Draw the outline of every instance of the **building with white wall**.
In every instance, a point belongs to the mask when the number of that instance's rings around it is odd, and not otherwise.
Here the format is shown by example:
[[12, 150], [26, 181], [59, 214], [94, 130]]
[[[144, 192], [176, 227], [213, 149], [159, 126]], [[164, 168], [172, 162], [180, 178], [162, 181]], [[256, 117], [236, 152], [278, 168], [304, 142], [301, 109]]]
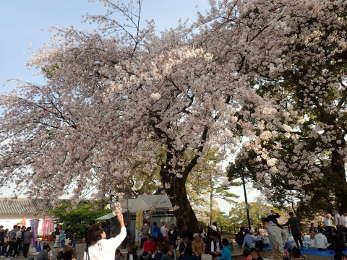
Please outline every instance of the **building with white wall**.
[[41, 235], [43, 230], [43, 224], [48, 222], [52, 222], [51, 216], [49, 216], [48, 212], [51, 208], [43, 203], [43, 200], [37, 200], [25, 198], [0, 198], [0, 225], [3, 225], [5, 229], [11, 230], [14, 225], [26, 226], [26, 227], [30, 226], [30, 221], [33, 219], [38, 219], [39, 221], [38, 234]]

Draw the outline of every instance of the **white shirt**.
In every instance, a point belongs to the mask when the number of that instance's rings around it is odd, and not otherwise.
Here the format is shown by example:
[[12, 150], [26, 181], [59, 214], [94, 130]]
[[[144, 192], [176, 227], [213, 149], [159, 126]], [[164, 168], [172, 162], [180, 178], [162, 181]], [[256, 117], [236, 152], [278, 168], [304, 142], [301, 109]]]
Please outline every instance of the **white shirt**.
[[167, 230], [166, 226], [162, 226], [160, 229], [160, 231], [163, 237], [166, 237], [164, 238], [168, 237], [168, 228]]
[[21, 239], [22, 237], [22, 232], [21, 231], [17, 231], [16, 233], [16, 237], [17, 239]]
[[347, 227], [347, 216], [341, 215], [339, 221], [339, 225], [346, 227]]
[[330, 217], [326, 216], [323, 218], [323, 222], [324, 226], [328, 227], [331, 226], [332, 226], [332, 222]]
[[340, 222], [340, 214], [338, 213], [337, 212], [334, 216], [335, 224], [337, 226], [341, 224], [339, 224]]
[[84, 260], [109, 260], [114, 260], [115, 256], [116, 249], [117, 249], [126, 237], [127, 233], [126, 228], [122, 226], [120, 233], [115, 237], [108, 239], [103, 239], [99, 240], [95, 245], [89, 246], [88, 251], [89, 255], [89, 259], [88, 258], [86, 252], [84, 255]]
[[329, 245], [329, 244], [325, 235], [321, 233], [317, 233], [314, 238], [313, 243], [313, 247], [322, 249], [326, 249]]
[[211, 252], [217, 252], [221, 251], [220, 247], [219, 242], [215, 242], [216, 244], [216, 248], [215, 248], [213, 239], [211, 242]]

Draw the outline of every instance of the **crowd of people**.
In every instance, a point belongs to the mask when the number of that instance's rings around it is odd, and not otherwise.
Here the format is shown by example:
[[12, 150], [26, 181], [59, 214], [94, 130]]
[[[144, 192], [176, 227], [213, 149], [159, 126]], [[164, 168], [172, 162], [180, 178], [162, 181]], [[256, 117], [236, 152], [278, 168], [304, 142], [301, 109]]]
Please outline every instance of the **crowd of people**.
[[[29, 250], [33, 243], [33, 239], [34, 235], [31, 227], [27, 227], [18, 225], [14, 225], [11, 230], [7, 229], [0, 225], [0, 257], [9, 257], [13, 258], [21, 256], [28, 259], [34, 259], [34, 257], [29, 255]], [[59, 225], [51, 236], [54, 240], [53, 248], [57, 248], [58, 252], [56, 258], [58, 260], [74, 260], [74, 252], [71, 239], [68, 238], [65, 233]], [[43, 243], [42, 248], [38, 246], [35, 251], [39, 248], [39, 252], [36, 252], [35, 260], [45, 260], [52, 259], [52, 251], [49, 243]]]
[[[295, 216], [293, 212], [289, 212], [289, 217], [287, 222], [283, 224], [278, 223], [279, 214], [272, 211], [269, 216], [262, 218], [263, 226], [254, 230], [254, 232], [250, 230], [242, 228], [235, 238], [238, 245], [246, 249], [253, 249], [262, 250], [270, 246], [279, 255], [286, 256], [290, 251], [300, 260], [300, 249], [306, 248], [315, 248], [321, 251], [331, 249], [335, 251], [335, 259], [339, 260], [342, 259], [343, 253], [347, 240], [347, 214], [340, 215], [336, 212], [333, 218], [328, 212], [318, 219], [317, 224], [312, 223], [306, 234], [302, 230], [302, 226], [300, 219]], [[284, 228], [288, 226], [288, 231]]]
[[173, 227], [168, 228], [165, 223], [162, 223], [160, 227], [155, 221], [150, 229], [149, 223], [145, 223], [141, 230], [141, 246], [143, 249], [143, 253], [137, 257], [143, 260], [153, 259], [158, 260], [168, 260], [172, 259], [189, 260], [210, 260], [213, 258], [217, 258], [221, 260], [231, 260], [232, 256], [232, 243], [226, 238], [222, 238], [216, 223], [208, 227], [206, 231], [202, 230], [198, 233], [193, 234], [189, 232], [188, 226], [184, 226], [180, 231]]
[[[151, 224], [146, 223], [142, 226], [139, 247], [135, 246], [135, 243], [128, 243], [126, 256], [122, 255], [121, 251], [117, 249], [122, 243], [126, 236], [126, 230], [122, 216], [117, 216], [122, 228], [120, 234], [114, 238], [108, 239], [100, 224], [93, 225], [89, 231], [87, 239], [88, 249], [88, 256], [84, 260], [106, 260], [105, 256], [100, 256], [102, 249], [109, 259], [122, 260], [224, 260], [232, 260], [233, 251], [237, 245], [242, 248], [245, 260], [262, 260], [262, 252], [270, 248], [277, 256], [289, 259], [302, 259], [300, 248], [312, 247], [322, 251], [329, 249], [335, 250], [335, 260], [342, 260], [347, 236], [347, 214], [340, 214], [336, 212], [333, 216], [327, 213], [320, 217], [305, 230], [299, 218], [290, 211], [288, 220], [284, 223], [279, 223], [280, 214], [273, 212], [262, 219], [262, 225], [252, 230], [241, 228], [235, 237], [223, 237], [216, 222], [197, 233], [191, 233], [187, 225], [179, 229], [173, 226], [167, 226], [164, 222], [159, 225], [155, 222]], [[29, 250], [33, 237], [32, 227], [27, 227], [15, 225], [10, 231], [0, 226], [0, 256], [11, 257], [24, 256], [27, 260]], [[75, 260], [75, 255], [70, 237], [59, 225], [52, 235], [54, 242], [51, 247], [60, 249], [54, 259], [61, 260]], [[34, 259], [41, 260], [52, 259], [52, 251], [49, 244], [44, 244], [42, 250]], [[233, 239], [237, 243], [233, 248]]]
[[[272, 213], [262, 219], [262, 225], [252, 230], [241, 228], [240, 232], [236, 234], [235, 239], [236, 244], [243, 249], [244, 260], [262, 260], [261, 251], [272, 249], [272, 252], [281, 259], [302, 259], [301, 249], [306, 248], [315, 248], [321, 251], [329, 249], [335, 250], [335, 259], [339, 260], [343, 258], [343, 251], [345, 247], [347, 231], [347, 214], [339, 215], [337, 212], [333, 218], [330, 214], [324, 214], [322, 220], [312, 225], [306, 232], [300, 219], [292, 212], [289, 213], [289, 217], [285, 223], [280, 224], [278, 220], [280, 216], [277, 212], [271, 211]], [[133, 245], [128, 248], [131, 260], [147, 260], [151, 259], [160, 260], [178, 259], [183, 260], [209, 260], [213, 259], [226, 260], [230, 260], [232, 257], [233, 244], [232, 239], [222, 238], [216, 223], [208, 227], [207, 230], [194, 234], [189, 233], [187, 225], [183, 227], [182, 230], [178, 230], [174, 227], [168, 227], [164, 222], [160, 226], [154, 222], [151, 227], [146, 222], [141, 229], [141, 244], [140, 246], [143, 250], [141, 254], [137, 255], [136, 247]], [[117, 256], [118, 260], [122, 259], [120, 251]]]
[[32, 230], [31, 232], [31, 227], [20, 226], [15, 224], [11, 230], [6, 229], [2, 226], [0, 226], [0, 256], [12, 257], [16, 257], [21, 255], [27, 258], [30, 245], [33, 235]]

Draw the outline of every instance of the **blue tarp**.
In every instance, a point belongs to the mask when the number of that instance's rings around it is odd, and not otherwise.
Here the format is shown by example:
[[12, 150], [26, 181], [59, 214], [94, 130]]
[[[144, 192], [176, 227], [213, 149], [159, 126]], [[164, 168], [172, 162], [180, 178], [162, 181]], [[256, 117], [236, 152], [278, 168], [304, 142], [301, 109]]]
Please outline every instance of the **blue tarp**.
[[[304, 255], [324, 256], [328, 256], [328, 257], [336, 255], [334, 250], [319, 250], [315, 248], [304, 248], [306, 249], [301, 249], [301, 253]], [[271, 246], [269, 246], [262, 249], [265, 251], [270, 251], [272, 250]], [[347, 256], [347, 250], [346, 248], [343, 252], [343, 254]]]
[[307, 255], [322, 256], [333, 256], [335, 255], [335, 251], [333, 250], [319, 250], [315, 248], [309, 248], [305, 249], [302, 249], [301, 252], [303, 255]]

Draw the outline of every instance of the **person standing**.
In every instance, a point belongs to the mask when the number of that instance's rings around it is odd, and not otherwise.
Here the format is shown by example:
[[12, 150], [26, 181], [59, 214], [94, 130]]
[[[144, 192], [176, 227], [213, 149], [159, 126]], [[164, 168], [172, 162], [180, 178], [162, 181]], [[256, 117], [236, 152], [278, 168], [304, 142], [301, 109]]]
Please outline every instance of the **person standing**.
[[168, 228], [167, 228], [165, 223], [162, 223], [162, 225], [160, 229], [160, 231], [161, 235], [164, 240], [168, 240]]
[[4, 243], [2, 249], [1, 255], [4, 256], [7, 254], [9, 244], [8, 233], [9, 235], [9, 231], [10, 230], [6, 229], [4, 231]]
[[272, 213], [266, 218], [270, 221], [275, 224], [280, 228], [282, 228], [282, 227], [278, 222], [278, 218], [280, 218], [280, 215], [273, 210], [269, 211]]
[[116, 204], [116, 210], [112, 213], [117, 216], [117, 219], [121, 227], [120, 233], [116, 236], [106, 240], [106, 234], [102, 228], [101, 224], [95, 224], [91, 226], [88, 230], [87, 235], [87, 246], [88, 244], [87, 250], [84, 255], [84, 260], [114, 260], [115, 256], [116, 250], [121, 244], [126, 237], [127, 233], [124, 221], [123, 215], [120, 211], [119, 204]]
[[3, 249], [3, 248], [5, 245], [5, 231], [2, 225], [0, 227], [0, 255], [2, 255]]
[[297, 248], [303, 248], [302, 234], [301, 233], [300, 220], [296, 217], [294, 217], [294, 213], [293, 212], [289, 212], [289, 216], [290, 216], [288, 220], [283, 226], [288, 226], [289, 228], [289, 230], [293, 236], [294, 240], [296, 244]]
[[334, 212], [334, 223], [337, 228], [340, 224], [340, 217], [341, 217], [338, 211], [336, 209]]
[[205, 252], [208, 254], [212, 255], [212, 257], [216, 257], [219, 256], [220, 252], [221, 252], [222, 246], [219, 242], [218, 236], [216, 234], [212, 233], [208, 236], [208, 237], [206, 241], [206, 248]]
[[240, 228], [240, 230], [236, 235], [235, 239], [237, 243], [240, 247], [242, 247], [244, 239], [245, 234], [244, 233], [244, 228]]
[[24, 255], [24, 242], [23, 244], [24, 232], [26, 231], [26, 227], [24, 226], [22, 226], [21, 229], [21, 238], [18, 251], [19, 251], [19, 255], [22, 251], [22, 255]]
[[141, 228], [141, 249], [143, 246], [144, 241], [146, 241], [149, 237], [149, 230], [150, 230], [149, 226], [147, 222], [145, 222], [143, 226]]
[[340, 222], [339, 220], [340, 227], [341, 225], [346, 233], [347, 230], [347, 213], [342, 214], [340, 217]]
[[177, 247], [177, 231], [175, 227], [171, 227], [169, 230], [168, 235], [169, 241], [171, 245], [175, 248]]
[[342, 230], [342, 226], [338, 226], [337, 231], [333, 230], [332, 237], [332, 243], [331, 248], [335, 250], [335, 253], [334, 260], [342, 260], [343, 258], [343, 251], [345, 248], [345, 243], [346, 241], [345, 236]]
[[16, 247], [16, 237], [17, 229], [17, 225], [14, 225], [12, 230], [8, 233], [8, 238], [9, 248], [6, 254], [6, 257], [10, 257], [9, 256], [13, 257], [16, 252], [15, 245]]
[[326, 232], [330, 237], [333, 229], [334, 229], [333, 224], [333, 219], [331, 215], [332, 214], [326, 213], [323, 218], [323, 224]]
[[20, 226], [17, 226], [16, 233], [15, 247], [14, 250], [14, 257], [20, 256], [19, 255], [20, 247], [22, 240], [22, 232]]
[[282, 256], [284, 256], [284, 249], [283, 251], [284, 241], [282, 235], [282, 229], [276, 224], [272, 222], [272, 219], [266, 218], [262, 218], [262, 222], [264, 223], [264, 226], [268, 233], [270, 244], [272, 246], [273, 252], [275, 257]]
[[28, 227], [24, 233], [23, 236], [23, 256], [26, 257], [28, 256], [28, 252], [30, 247], [31, 241], [33, 237], [33, 234], [31, 230], [31, 227]]
[[158, 240], [159, 239], [161, 234], [161, 231], [160, 226], [159, 228], [156, 222], [155, 223], [154, 221], [153, 226], [151, 230], [151, 237], [152, 237], [156, 240]]

